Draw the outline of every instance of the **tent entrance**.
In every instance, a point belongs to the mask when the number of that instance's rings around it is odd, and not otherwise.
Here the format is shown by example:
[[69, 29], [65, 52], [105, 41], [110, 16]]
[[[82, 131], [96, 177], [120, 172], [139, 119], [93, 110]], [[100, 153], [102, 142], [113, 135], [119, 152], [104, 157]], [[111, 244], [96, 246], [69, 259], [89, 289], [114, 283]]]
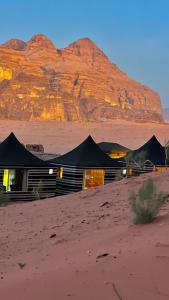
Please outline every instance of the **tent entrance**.
[[6, 192], [15, 191], [27, 191], [27, 171], [23, 169], [4, 169], [3, 176], [3, 188]]
[[83, 179], [83, 189], [87, 189], [91, 187], [95, 187], [97, 186], [104, 185], [104, 170], [100, 169], [86, 169], [84, 170]]

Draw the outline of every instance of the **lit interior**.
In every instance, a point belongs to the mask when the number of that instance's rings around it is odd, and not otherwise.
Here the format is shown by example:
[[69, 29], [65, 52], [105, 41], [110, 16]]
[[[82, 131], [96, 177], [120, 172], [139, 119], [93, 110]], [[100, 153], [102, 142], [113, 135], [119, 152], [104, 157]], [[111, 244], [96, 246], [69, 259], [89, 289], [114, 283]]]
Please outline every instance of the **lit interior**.
[[4, 191], [8, 192], [13, 191], [26, 191], [27, 189], [27, 173], [25, 170], [21, 169], [4, 169], [3, 176], [3, 187]]
[[125, 157], [127, 154], [126, 152], [118, 151], [120, 152], [110, 153], [109, 156], [114, 159], [119, 158]]
[[57, 172], [57, 178], [61, 178], [62, 180], [63, 176], [63, 167], [58, 167]]
[[104, 185], [104, 170], [100, 169], [86, 169], [85, 171], [84, 169], [83, 184], [83, 189], [87, 189], [92, 187], [101, 186], [99, 185]]

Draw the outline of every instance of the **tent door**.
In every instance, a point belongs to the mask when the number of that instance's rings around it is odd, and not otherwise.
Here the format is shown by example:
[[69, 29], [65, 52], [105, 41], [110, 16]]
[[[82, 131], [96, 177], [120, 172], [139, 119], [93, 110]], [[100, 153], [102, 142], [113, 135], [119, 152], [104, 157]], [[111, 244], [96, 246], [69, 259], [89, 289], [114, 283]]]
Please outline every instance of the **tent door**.
[[4, 190], [9, 192], [10, 191], [27, 191], [27, 170], [21, 169], [5, 169], [3, 175], [3, 184]]
[[83, 175], [83, 189], [87, 189], [91, 187], [95, 187], [97, 186], [104, 185], [104, 177], [105, 173], [104, 170], [100, 169], [85, 169]]

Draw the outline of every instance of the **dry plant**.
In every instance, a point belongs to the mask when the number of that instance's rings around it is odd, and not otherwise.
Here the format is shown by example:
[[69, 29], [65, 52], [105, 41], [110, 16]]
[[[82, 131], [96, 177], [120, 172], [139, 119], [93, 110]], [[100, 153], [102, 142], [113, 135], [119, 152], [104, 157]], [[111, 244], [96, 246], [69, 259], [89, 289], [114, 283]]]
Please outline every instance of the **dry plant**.
[[130, 195], [128, 201], [129, 199], [129, 204], [134, 215], [134, 219], [133, 220], [135, 224], [144, 224], [153, 222], [153, 221], [156, 217], [161, 207], [166, 201], [168, 197], [168, 194], [158, 191], [156, 184], [150, 179], [145, 182], [142, 185], [139, 189], [137, 193], [133, 192]]
[[41, 196], [43, 192], [43, 183], [41, 179], [38, 183], [38, 184], [35, 188], [34, 186], [33, 193], [35, 195], [35, 199], [38, 200], [42, 199], [41, 198]]
[[4, 192], [2, 188], [0, 188], [0, 207], [7, 206], [8, 202], [9, 204], [9, 199], [7, 194]]

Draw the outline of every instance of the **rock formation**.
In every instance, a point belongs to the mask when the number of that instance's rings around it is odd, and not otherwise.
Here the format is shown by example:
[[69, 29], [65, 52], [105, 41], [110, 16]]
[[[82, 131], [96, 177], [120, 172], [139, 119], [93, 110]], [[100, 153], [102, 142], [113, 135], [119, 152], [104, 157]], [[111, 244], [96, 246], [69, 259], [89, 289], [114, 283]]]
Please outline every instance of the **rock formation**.
[[162, 111], [160, 98], [158, 94], [147, 87], [131, 79], [114, 64], [110, 62], [107, 56], [88, 38], [80, 39], [65, 48], [57, 49], [47, 37], [41, 34], [33, 36], [27, 43], [20, 40], [13, 39], [0, 46], [0, 118], [31, 120], [30, 119], [77, 121], [99, 121], [109, 119], [122, 118], [131, 120], [148, 121], [162, 121]]

